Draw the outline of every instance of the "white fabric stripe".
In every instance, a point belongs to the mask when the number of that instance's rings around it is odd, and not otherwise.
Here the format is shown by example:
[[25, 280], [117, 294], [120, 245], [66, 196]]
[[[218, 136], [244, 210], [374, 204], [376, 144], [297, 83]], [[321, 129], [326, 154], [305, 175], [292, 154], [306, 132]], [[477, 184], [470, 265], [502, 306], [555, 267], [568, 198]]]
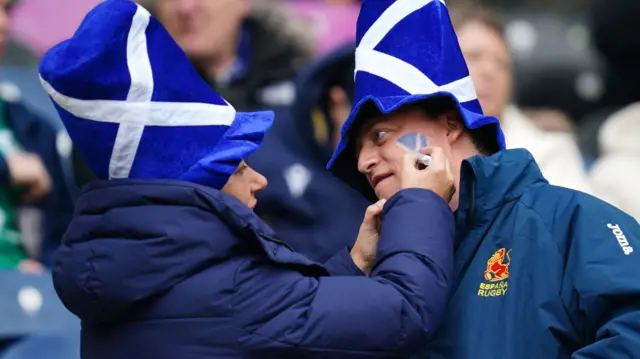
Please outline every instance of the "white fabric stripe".
[[114, 145], [109, 164], [109, 179], [127, 178], [129, 175], [142, 137], [145, 127], [141, 125], [128, 123], [121, 123], [118, 128], [117, 134], [115, 140]]
[[40, 78], [41, 84], [50, 97], [63, 109], [76, 117], [99, 122], [133, 124], [145, 126], [162, 126], [166, 127], [179, 126], [190, 126], [229, 125], [233, 122], [236, 113], [233, 107], [229, 106], [200, 103], [163, 102], [130, 102], [111, 100], [85, 100], [68, 97], [59, 93], [44, 79]]
[[458, 100], [458, 101], [462, 103], [475, 100], [477, 99], [477, 95], [471, 77], [468, 76], [463, 78], [447, 84], [440, 87], [440, 91], [444, 91], [449, 92], [455, 96]]
[[[142, 7], [138, 5], [136, 12], [133, 17], [127, 40], [127, 63], [131, 79], [131, 83], [126, 102], [150, 102], [152, 97], [154, 84], [152, 71], [147, 49], [146, 30], [150, 20], [150, 14]], [[109, 165], [109, 178], [128, 178], [145, 126], [126, 121], [120, 124], [115, 140]], [[149, 113], [144, 113], [142, 118], [149, 118]], [[133, 115], [126, 112], [125, 116]]]
[[429, 4], [432, 0], [397, 0], [384, 11], [379, 18], [375, 21], [362, 38], [357, 48], [369, 49], [373, 50], [396, 25], [405, 18], [414, 12]]
[[357, 48], [356, 55], [357, 70], [367, 72], [385, 79], [389, 81], [411, 94], [427, 94], [439, 91], [439, 87], [418, 69], [402, 60], [387, 54], [379, 52], [374, 50]]
[[442, 86], [438, 86], [427, 76], [418, 69], [402, 60], [384, 53], [373, 50], [363, 49], [356, 49], [356, 61], [358, 64], [358, 71], [363, 71], [382, 78], [392, 83], [413, 95], [422, 94], [430, 94], [442, 91], [446, 91], [452, 94], [457, 98], [459, 102], [466, 102], [478, 99], [470, 77], [463, 78]]
[[138, 5], [138, 8], [133, 18], [127, 41], [127, 63], [131, 79], [131, 85], [126, 100], [129, 102], [149, 102], [152, 98], [154, 86], [153, 74], [147, 48], [146, 33], [146, 29], [150, 20], [150, 15], [147, 10]]

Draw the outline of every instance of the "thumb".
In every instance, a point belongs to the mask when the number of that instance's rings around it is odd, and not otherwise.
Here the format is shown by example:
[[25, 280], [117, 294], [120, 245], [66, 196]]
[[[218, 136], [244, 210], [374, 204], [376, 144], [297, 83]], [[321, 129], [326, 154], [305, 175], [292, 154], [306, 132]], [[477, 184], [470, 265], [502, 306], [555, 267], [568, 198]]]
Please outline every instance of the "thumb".
[[382, 212], [385, 202], [386, 204], [386, 199], [382, 199], [367, 207], [363, 224], [375, 224], [375, 218]]
[[381, 212], [384, 207], [385, 203], [386, 203], [386, 199], [381, 199], [374, 204], [375, 205], [379, 207], [380, 211]]

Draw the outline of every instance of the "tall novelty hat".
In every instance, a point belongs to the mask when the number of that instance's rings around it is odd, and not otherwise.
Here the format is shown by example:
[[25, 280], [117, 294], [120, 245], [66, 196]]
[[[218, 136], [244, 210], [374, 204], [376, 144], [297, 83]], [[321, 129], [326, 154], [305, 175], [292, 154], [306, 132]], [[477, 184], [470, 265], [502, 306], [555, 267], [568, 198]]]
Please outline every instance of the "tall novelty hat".
[[172, 179], [188, 181], [220, 189], [242, 160], [260, 146], [264, 135], [273, 122], [273, 112], [240, 113], [210, 88], [161, 24], [142, 7], [128, 0], [108, 0], [101, 3], [88, 13], [73, 37], [57, 45], [46, 53], [40, 64], [41, 83], [55, 105], [74, 144], [95, 175], [101, 179], [135, 178], [140, 179]]
[[381, 114], [388, 114], [405, 105], [423, 101], [436, 96], [449, 96], [454, 100], [467, 128], [474, 129], [489, 125], [496, 127], [495, 140], [501, 150], [505, 148], [504, 136], [495, 117], [484, 116], [446, 8], [444, 0], [364, 0], [357, 23], [357, 38], [354, 106], [342, 129], [342, 137], [327, 167], [337, 176], [373, 201], [375, 196], [365, 177], [357, 171], [357, 161], [352, 130], [368, 120], [361, 113], [365, 105], [372, 102]]

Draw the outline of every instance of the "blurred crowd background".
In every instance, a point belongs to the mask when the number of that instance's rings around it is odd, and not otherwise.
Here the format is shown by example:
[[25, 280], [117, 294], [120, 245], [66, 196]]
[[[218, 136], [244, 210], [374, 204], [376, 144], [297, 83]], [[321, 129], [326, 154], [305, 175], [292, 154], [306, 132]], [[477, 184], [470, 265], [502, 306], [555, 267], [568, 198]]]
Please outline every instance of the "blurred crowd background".
[[[293, 247], [316, 260], [325, 260], [334, 250], [354, 239], [367, 202], [324, 170], [350, 108], [353, 95], [354, 42], [359, 0], [139, 0], [168, 30], [210, 85], [240, 111], [275, 110], [277, 120], [262, 149], [249, 159], [250, 164], [265, 175], [270, 184], [260, 197], [256, 211]], [[447, 0], [447, 5], [484, 112], [500, 119], [510, 148], [526, 148], [533, 154], [550, 183], [590, 193], [640, 219], [640, 67], [636, 64], [640, 54], [640, 0]], [[92, 175], [75, 151], [38, 79], [38, 59], [55, 44], [71, 36], [83, 17], [99, 0], [0, 0], [0, 48], [0, 284], [0, 359], [37, 358], [78, 358], [78, 324], [57, 299], [48, 272], [72, 213], [74, 197]]]

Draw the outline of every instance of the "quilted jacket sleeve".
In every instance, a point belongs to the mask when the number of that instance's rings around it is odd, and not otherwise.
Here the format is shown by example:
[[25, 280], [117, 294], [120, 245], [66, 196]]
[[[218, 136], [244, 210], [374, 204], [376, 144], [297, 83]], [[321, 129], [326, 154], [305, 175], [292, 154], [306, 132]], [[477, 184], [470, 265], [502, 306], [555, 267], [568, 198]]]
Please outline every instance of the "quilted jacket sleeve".
[[452, 274], [454, 230], [454, 217], [447, 204], [433, 192], [417, 189], [407, 189], [399, 192], [387, 202], [383, 211], [381, 239], [379, 245], [378, 261], [369, 278], [362, 275], [344, 276], [310, 277], [289, 269], [276, 266], [243, 268], [239, 271], [236, 295], [234, 299], [236, 321], [244, 332], [239, 344], [248, 357], [265, 358], [400, 358], [409, 356], [423, 346], [436, 329], [445, 306]]

